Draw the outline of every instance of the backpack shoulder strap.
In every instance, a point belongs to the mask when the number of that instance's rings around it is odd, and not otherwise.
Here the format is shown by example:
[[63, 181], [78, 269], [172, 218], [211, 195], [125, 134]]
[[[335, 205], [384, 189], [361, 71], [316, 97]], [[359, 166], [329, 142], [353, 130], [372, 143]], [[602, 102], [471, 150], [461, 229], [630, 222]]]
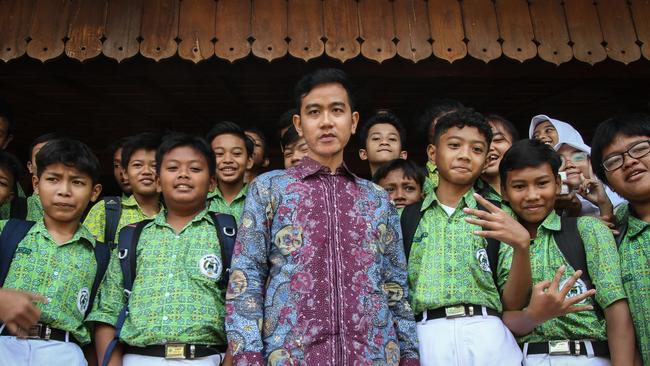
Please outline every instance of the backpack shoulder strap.
[[25, 220], [27, 216], [28, 206], [26, 197], [20, 197], [15, 195], [13, 199], [11, 200], [10, 205], [10, 218]]
[[19, 244], [24, 238], [36, 222], [13, 219], [9, 219], [5, 225], [0, 236], [0, 287], [3, 286], [16, 250]]
[[617, 248], [619, 248], [627, 232], [628, 226], [628, 218], [624, 218], [626, 219], [622, 221], [618, 227], [619, 234], [616, 235], [615, 238]]
[[[498, 287], [498, 275], [497, 271], [498, 261], [500, 246], [501, 245], [500, 241], [492, 238], [485, 238], [487, 243], [486, 251], [494, 284]], [[477, 209], [488, 212], [488, 210], [484, 206], [477, 202]], [[498, 201], [492, 200], [487, 200], [491, 203], [500, 208], [502, 204]]]
[[410, 251], [415, 234], [418, 226], [423, 214], [421, 210], [423, 201], [419, 201], [405, 207], [402, 213], [400, 220], [402, 232], [403, 239], [404, 251], [406, 257], [407, 263], [410, 255]]
[[115, 243], [115, 239], [117, 234], [117, 230], [119, 223], [122, 209], [121, 204], [121, 197], [117, 196], [108, 196], [103, 198], [105, 206], [105, 223], [104, 242], [109, 246], [111, 250], [116, 247]]
[[219, 246], [220, 244], [223, 268], [222, 285], [227, 286], [229, 278], [232, 257], [234, 249], [237, 230], [237, 225], [234, 216], [210, 211], [210, 214], [213, 220], [219, 241]]
[[103, 279], [109, 264], [110, 258], [110, 254], [111, 250], [107, 243], [95, 242], [94, 252], [96, 263], [96, 273], [94, 281], [92, 287], [89, 300], [88, 306], [85, 313], [85, 317], [87, 317], [91, 310], [100, 285]]

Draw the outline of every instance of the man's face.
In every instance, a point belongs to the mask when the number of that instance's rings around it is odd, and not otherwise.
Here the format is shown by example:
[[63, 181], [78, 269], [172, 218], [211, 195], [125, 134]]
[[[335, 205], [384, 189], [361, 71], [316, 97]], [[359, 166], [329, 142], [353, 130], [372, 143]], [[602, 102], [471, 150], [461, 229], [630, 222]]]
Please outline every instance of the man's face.
[[47, 141], [40, 143], [36, 144], [32, 150], [30, 160], [27, 164], [28, 170], [32, 176], [36, 175], [37, 169], [35, 158], [38, 153], [41, 149], [48, 141]]
[[[605, 172], [607, 180], [612, 189], [628, 201], [633, 202], [647, 202], [650, 198], [650, 154], [637, 159], [631, 158], [628, 154], [624, 154], [624, 160], [623, 165], [619, 168], [610, 172]], [[602, 154], [604, 160], [614, 155], [623, 153], [638, 143], [650, 139], [650, 136], [629, 136], [620, 134], [615, 136], [611, 143], [604, 148]]]
[[254, 148], [252, 157], [253, 163], [253, 167], [259, 169], [264, 168], [269, 165], [269, 160], [265, 158], [264, 149], [266, 148], [264, 142], [260, 136], [256, 133], [251, 131], [246, 131], [245, 134], [254, 141]]
[[476, 127], [466, 127], [460, 128], [452, 127], [441, 135], [439, 141], [435, 146], [430, 145], [434, 150], [433, 155], [439, 172], [440, 178], [455, 185], [462, 185], [460, 186], [472, 185], [482, 172], [486, 161], [488, 146], [485, 138]]
[[122, 191], [126, 194], [131, 194], [132, 190], [129, 182], [125, 174], [121, 164], [121, 158], [122, 148], [120, 147], [114, 152], [113, 157], [113, 171], [114, 177], [118, 185]]
[[541, 141], [553, 147], [558, 143], [559, 137], [556, 129], [550, 121], [545, 121], [536, 125], [533, 132], [533, 138]]
[[294, 143], [287, 145], [283, 151], [284, 166], [286, 170], [287, 169], [296, 165], [300, 162], [302, 158], [308, 155], [309, 151], [309, 147], [306, 142], [304, 138], [300, 138], [299, 140]]
[[9, 134], [9, 123], [7, 119], [1, 116], [0, 117], [0, 149], [2, 150], [6, 149], [6, 148], [13, 138], [13, 135]]
[[548, 216], [555, 206], [556, 195], [560, 193], [561, 187], [561, 183], [559, 177], [554, 175], [549, 163], [545, 163], [537, 167], [530, 167], [509, 171], [505, 182], [502, 182], [502, 192], [504, 197], [509, 203], [514, 212], [525, 222], [532, 225], [538, 225]]
[[562, 159], [562, 164], [560, 168], [560, 172], [566, 172], [567, 176], [567, 184], [576, 190], [582, 182], [584, 178], [591, 178], [591, 164], [588, 154], [568, 145], [562, 145], [558, 151]]
[[338, 158], [342, 159], [344, 149], [352, 134], [356, 131], [359, 115], [351, 110], [348, 94], [340, 84], [331, 83], [317, 86], [302, 98], [300, 116], [294, 116], [294, 125], [299, 135], [305, 138], [310, 149], [310, 156], [322, 164]]
[[215, 182], [214, 178], [210, 176], [208, 164], [205, 156], [193, 148], [188, 146], [181, 146], [171, 150], [164, 155], [162, 159], [158, 181], [158, 191], [162, 193], [166, 204], [169, 208], [176, 209], [180, 208], [185, 209], [189, 207], [197, 209], [202, 209], [205, 205], [208, 193], [214, 188]]
[[13, 189], [15, 185], [15, 181], [12, 173], [8, 169], [4, 168], [0, 168], [0, 205], [10, 201], [13, 197], [14, 193]]
[[131, 156], [126, 171], [126, 175], [134, 194], [138, 194], [144, 196], [152, 196], [157, 194], [156, 179], [156, 162], [155, 158], [156, 150], [137, 149]]
[[402, 150], [401, 142], [399, 133], [393, 125], [386, 123], [379, 123], [372, 126], [368, 131], [368, 136], [366, 140], [366, 149], [359, 149], [359, 155], [362, 160], [367, 160], [371, 163], [378, 163], [382, 164], [401, 157], [405, 158], [406, 154]]
[[101, 185], [92, 183], [91, 177], [74, 167], [69, 167], [62, 163], [56, 163], [46, 167], [40, 177], [36, 176], [32, 177], [34, 191], [39, 195], [45, 215], [56, 222], [65, 223], [69, 223], [80, 219], [89, 203], [95, 201], [101, 192]]
[[420, 185], [413, 179], [405, 176], [402, 169], [397, 169], [388, 173], [385, 178], [384, 178], [379, 181], [379, 185], [388, 192], [391, 200], [395, 205], [396, 208], [403, 208], [410, 204], [420, 201], [422, 198], [422, 193]]
[[245, 171], [251, 168], [253, 164], [252, 157], [248, 156], [246, 149], [245, 142], [241, 137], [231, 134], [223, 134], [217, 136], [212, 140], [211, 145], [216, 157], [217, 172], [216, 172], [218, 184], [236, 184], [243, 183]]
[[483, 173], [487, 176], [497, 176], [499, 173], [499, 165], [505, 153], [513, 145], [513, 138], [506, 130], [501, 123], [489, 121], [493, 135], [493, 137], [487, 157], [486, 166]]

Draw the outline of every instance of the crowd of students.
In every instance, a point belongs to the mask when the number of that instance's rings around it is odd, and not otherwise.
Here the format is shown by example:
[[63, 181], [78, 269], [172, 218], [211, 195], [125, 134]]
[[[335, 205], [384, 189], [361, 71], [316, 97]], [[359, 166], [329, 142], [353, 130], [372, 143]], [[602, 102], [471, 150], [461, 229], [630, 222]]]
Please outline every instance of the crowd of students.
[[[204, 138], [183, 133], [143, 133], [120, 140], [112, 148], [115, 179], [123, 194], [100, 199], [99, 161], [84, 143], [54, 134], [42, 135], [31, 144], [28, 166], [35, 192], [26, 199], [18, 181], [22, 166], [13, 155], [0, 150], [0, 362], [4, 365], [399, 365], [650, 365], [650, 115], [630, 114], [611, 118], [599, 124], [590, 148], [573, 126], [545, 115], [532, 117], [528, 139], [520, 139], [513, 124], [498, 115], [483, 115], [451, 99], [432, 103], [420, 120], [428, 140], [426, 168], [407, 159], [405, 128], [393, 112], [381, 109], [361, 124], [347, 75], [338, 69], [321, 69], [304, 76], [295, 86], [295, 107], [279, 118], [284, 170], [269, 171], [268, 141], [261, 131], [226, 122], [216, 123]], [[368, 162], [373, 182], [357, 177], [343, 161], [344, 150], [355, 133], [360, 140], [359, 159]], [[12, 120], [0, 114], [0, 148], [5, 149], [12, 137]]]

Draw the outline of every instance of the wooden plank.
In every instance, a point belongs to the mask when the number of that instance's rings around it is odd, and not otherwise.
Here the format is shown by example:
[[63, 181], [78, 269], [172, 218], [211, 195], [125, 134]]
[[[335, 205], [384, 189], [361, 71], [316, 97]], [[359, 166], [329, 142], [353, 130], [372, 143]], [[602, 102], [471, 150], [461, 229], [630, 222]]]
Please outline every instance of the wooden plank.
[[26, 52], [30, 57], [45, 61], [59, 56], [63, 53], [65, 45], [64, 40], [67, 34], [70, 10], [76, 6], [77, 0], [37, 0], [34, 9], [33, 19], [38, 21], [31, 22], [30, 33], [31, 40], [27, 45]]
[[179, 10], [179, 0], [144, 0], [141, 33], [142, 41], [140, 45], [140, 53], [144, 56], [158, 61], [172, 56], [177, 52], [177, 45], [176, 38], [178, 34]]
[[397, 44], [397, 53], [402, 57], [410, 60], [416, 62], [430, 57], [433, 51], [429, 40], [431, 36], [427, 14], [427, 3], [423, 0], [397, 0], [393, 2], [395, 26], [395, 34], [399, 41]]
[[326, 41], [325, 48], [327, 55], [335, 58], [343, 62], [359, 55], [360, 51], [360, 45], [357, 39], [359, 38], [358, 15], [357, 2], [353, 0], [323, 0], [324, 12], [324, 25]]
[[323, 35], [323, 11], [322, 0], [288, 0], [288, 27], [289, 47], [289, 53], [293, 56], [307, 61], [323, 54], [325, 47], [321, 38]]
[[469, 54], [473, 57], [482, 60], [486, 63], [501, 56], [502, 52], [501, 47], [498, 41], [499, 37], [499, 33], [494, 6], [491, 0], [462, 0], [462, 8], [465, 33], [468, 43], [467, 45]]
[[638, 60], [641, 55], [638, 45], [635, 43], [637, 38], [631, 16], [626, 0], [599, 0], [596, 4], [604, 39], [606, 43], [606, 52], [610, 58], [625, 64]]
[[646, 59], [650, 59], [650, 21], [647, 20], [650, 19], [650, 0], [631, 0], [630, 6], [638, 39], [643, 43], [641, 49], [642, 53]]
[[108, 4], [107, 16], [105, 34], [105, 40], [103, 44], [103, 53], [108, 57], [115, 59], [119, 62], [127, 58], [133, 57], [138, 53], [140, 45], [138, 40], [140, 36], [141, 23], [143, 11], [143, 0], [110, 0]]
[[251, 5], [250, 1], [231, 0], [221, 0], [217, 2], [216, 34], [217, 42], [215, 45], [215, 51], [217, 56], [228, 60], [232, 62], [238, 59], [245, 57], [250, 53], [251, 47], [248, 39], [251, 35]]
[[573, 52], [576, 59], [592, 64], [602, 61], [607, 57], [606, 51], [602, 45], [603, 39], [596, 8], [592, 0], [572, 0], [570, 1], [565, 1], [564, 5], [570, 37], [573, 44]]
[[364, 40], [361, 46], [361, 53], [366, 57], [381, 63], [387, 59], [393, 58], [396, 54], [396, 46], [393, 40], [395, 37], [393, 11], [391, 2], [388, 0], [360, 0], [358, 5], [359, 16], [360, 36]]
[[72, 11], [70, 26], [68, 33], [69, 40], [66, 42], [65, 51], [68, 57], [82, 61], [98, 56], [102, 51], [102, 38], [105, 31], [105, 27], [107, 4], [107, 0], [79, 0], [78, 6]]
[[569, 33], [566, 24], [565, 14], [562, 5], [561, 0], [531, 0], [529, 3], [529, 9], [530, 13], [536, 40], [538, 44], [538, 55], [544, 60], [558, 65], [562, 63], [570, 61], [573, 57], [573, 50], [569, 44], [570, 40]]
[[458, 0], [428, 0], [429, 19], [431, 30], [431, 36], [433, 40], [433, 52], [436, 57], [452, 62], [456, 60], [464, 58], [467, 54], [467, 47], [463, 40], [465, 36], [463, 28], [463, 21], [461, 13], [461, 8]]
[[195, 63], [209, 58], [214, 55], [214, 45], [212, 41], [215, 35], [216, 4], [214, 0], [183, 0], [181, 3], [179, 23], [179, 34], [178, 36], [181, 40], [178, 46], [178, 53], [181, 58], [193, 61]]
[[497, 0], [495, 4], [500, 35], [503, 40], [501, 45], [504, 55], [522, 62], [526, 60], [534, 58], [537, 54], [537, 47], [533, 41], [534, 37], [533, 27], [531, 21], [527, 0]]
[[252, 23], [252, 36], [254, 40], [252, 44], [252, 50], [253, 54], [269, 61], [286, 55], [288, 48], [286, 40], [287, 36], [287, 4], [286, 0], [253, 0]]
[[12, 59], [18, 58], [24, 54], [26, 50], [27, 40], [32, 21], [34, 0], [4, 0], [0, 2], [0, 59], [6, 62]]

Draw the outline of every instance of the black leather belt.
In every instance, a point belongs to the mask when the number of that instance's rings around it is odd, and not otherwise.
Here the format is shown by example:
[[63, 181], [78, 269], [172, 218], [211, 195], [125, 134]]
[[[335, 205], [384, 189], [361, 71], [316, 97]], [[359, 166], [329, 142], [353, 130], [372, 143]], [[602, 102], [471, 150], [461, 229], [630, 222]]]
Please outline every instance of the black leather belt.
[[[49, 325], [38, 323], [27, 330], [27, 335], [21, 336], [15, 336], [19, 339], [53, 340], [65, 342], [67, 341], [79, 344], [75, 337], [70, 334], [69, 332], [54, 328], [50, 327]], [[5, 326], [0, 334], [0, 336], [13, 336]]]
[[[423, 316], [425, 312], [427, 320], [442, 318], [455, 318], [464, 317], [479, 316], [483, 314], [481, 305], [466, 304], [444, 307], [426, 311], [415, 315], [415, 320], [420, 321], [424, 318]], [[501, 317], [501, 314], [496, 310], [486, 307], [487, 314], [494, 316]]]
[[[528, 343], [527, 354], [538, 354], [561, 355], [571, 355], [575, 356], [584, 355], [588, 355], [586, 346], [584, 341], [560, 340], [554, 340], [554, 341], [534, 343]], [[605, 357], [609, 358], [610, 353], [609, 352], [608, 343], [605, 341], [591, 341], [595, 357]], [[520, 345], [523, 351], [524, 345]]]
[[192, 359], [210, 356], [227, 352], [226, 351], [226, 346], [213, 346], [199, 345], [180, 343], [166, 343], [168, 344], [156, 345], [152, 345], [144, 347], [125, 346], [124, 353], [136, 354], [154, 357], [162, 357], [168, 359]]

